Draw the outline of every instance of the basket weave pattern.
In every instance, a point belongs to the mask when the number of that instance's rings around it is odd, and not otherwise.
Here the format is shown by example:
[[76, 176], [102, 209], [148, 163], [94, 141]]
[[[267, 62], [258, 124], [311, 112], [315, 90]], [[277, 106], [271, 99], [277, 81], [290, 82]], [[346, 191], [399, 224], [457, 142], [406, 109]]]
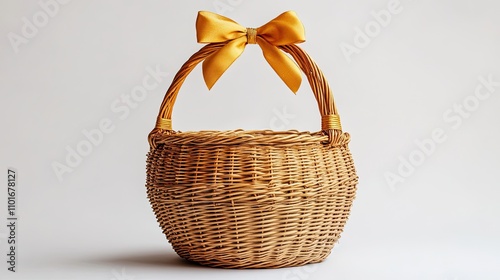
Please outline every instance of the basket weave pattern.
[[[324, 261], [339, 238], [348, 217], [355, 194], [358, 179], [348, 144], [351, 136], [338, 129], [325, 129], [316, 133], [292, 131], [281, 132], [267, 131], [246, 131], [242, 130], [224, 131], [178, 132], [156, 128], [148, 135], [151, 147], [147, 161], [147, 194], [160, 226], [177, 254], [183, 258], [208, 266], [232, 268], [273, 268], [302, 265]], [[308, 78], [322, 116], [337, 114], [330, 89], [320, 70], [307, 54], [294, 44], [280, 47], [295, 59]], [[200, 61], [221, 47], [224, 43], [213, 43], [203, 48], [186, 62], [174, 78], [161, 107], [159, 118], [170, 119], [176, 96], [185, 78]]]

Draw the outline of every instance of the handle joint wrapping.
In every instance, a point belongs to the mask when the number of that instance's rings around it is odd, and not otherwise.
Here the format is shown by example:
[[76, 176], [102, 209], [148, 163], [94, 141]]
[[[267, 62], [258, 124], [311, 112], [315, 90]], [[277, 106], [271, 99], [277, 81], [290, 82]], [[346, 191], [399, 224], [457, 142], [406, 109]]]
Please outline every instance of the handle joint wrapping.
[[339, 115], [334, 115], [336, 114], [332, 115], [322, 115], [321, 119], [322, 125], [322, 130], [342, 130], [340, 119]]
[[164, 130], [172, 130], [172, 121], [171, 119], [167, 119], [159, 117], [157, 119], [155, 128], [156, 128]]

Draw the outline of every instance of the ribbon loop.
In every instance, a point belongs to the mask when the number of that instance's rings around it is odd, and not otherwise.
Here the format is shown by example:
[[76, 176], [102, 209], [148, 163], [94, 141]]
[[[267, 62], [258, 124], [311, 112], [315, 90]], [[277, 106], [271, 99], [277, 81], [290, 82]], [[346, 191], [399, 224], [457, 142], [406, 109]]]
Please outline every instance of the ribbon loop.
[[292, 11], [285, 12], [259, 28], [245, 28], [229, 18], [210, 12], [200, 11], [196, 23], [197, 37], [198, 43], [207, 43], [228, 42], [225, 46], [209, 57], [203, 63], [203, 75], [208, 88], [210, 89], [220, 77], [241, 54], [247, 44], [257, 44], [261, 47], [264, 57], [279, 76], [294, 93], [299, 89], [302, 79], [300, 70], [296, 63], [282, 52], [278, 47], [279, 46], [304, 42], [305, 40], [304, 29], [296, 14]]

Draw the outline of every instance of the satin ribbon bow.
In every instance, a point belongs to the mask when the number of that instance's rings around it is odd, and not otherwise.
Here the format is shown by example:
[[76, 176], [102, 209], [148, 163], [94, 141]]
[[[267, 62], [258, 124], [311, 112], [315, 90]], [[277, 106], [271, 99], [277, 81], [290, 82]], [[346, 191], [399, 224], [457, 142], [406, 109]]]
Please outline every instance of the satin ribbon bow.
[[196, 20], [197, 40], [200, 43], [207, 43], [228, 42], [222, 48], [205, 59], [202, 66], [204, 78], [208, 88], [211, 89], [212, 87], [221, 76], [242, 53], [247, 44], [258, 44], [262, 50], [265, 58], [274, 70], [294, 93], [299, 89], [302, 79], [299, 67], [282, 51], [277, 46], [305, 42], [304, 28], [294, 11], [289, 11], [282, 14], [259, 28], [245, 28], [229, 18], [213, 13], [204, 11], [200, 11]]

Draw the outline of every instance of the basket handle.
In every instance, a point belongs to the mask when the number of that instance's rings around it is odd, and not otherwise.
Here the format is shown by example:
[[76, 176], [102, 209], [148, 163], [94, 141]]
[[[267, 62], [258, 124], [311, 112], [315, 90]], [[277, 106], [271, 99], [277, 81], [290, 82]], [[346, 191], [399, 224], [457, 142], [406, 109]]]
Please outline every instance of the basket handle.
[[[328, 135], [328, 140], [324, 143], [332, 145], [341, 140], [342, 130], [337, 110], [331, 90], [322, 72], [317, 65], [304, 50], [294, 44], [279, 46], [280, 49], [290, 54], [294, 59], [307, 77], [312, 90], [316, 98], [322, 121], [322, 130], [325, 135]], [[157, 119], [156, 126], [148, 136], [148, 140], [151, 147], [156, 147], [155, 142], [156, 136], [176, 133], [172, 130], [171, 123], [171, 117], [176, 98], [181, 87], [190, 72], [194, 69], [196, 65], [215, 52], [224, 46], [226, 42], [220, 43], [211, 43], [206, 45], [188, 59], [182, 66], [175, 76], [163, 99]]]

